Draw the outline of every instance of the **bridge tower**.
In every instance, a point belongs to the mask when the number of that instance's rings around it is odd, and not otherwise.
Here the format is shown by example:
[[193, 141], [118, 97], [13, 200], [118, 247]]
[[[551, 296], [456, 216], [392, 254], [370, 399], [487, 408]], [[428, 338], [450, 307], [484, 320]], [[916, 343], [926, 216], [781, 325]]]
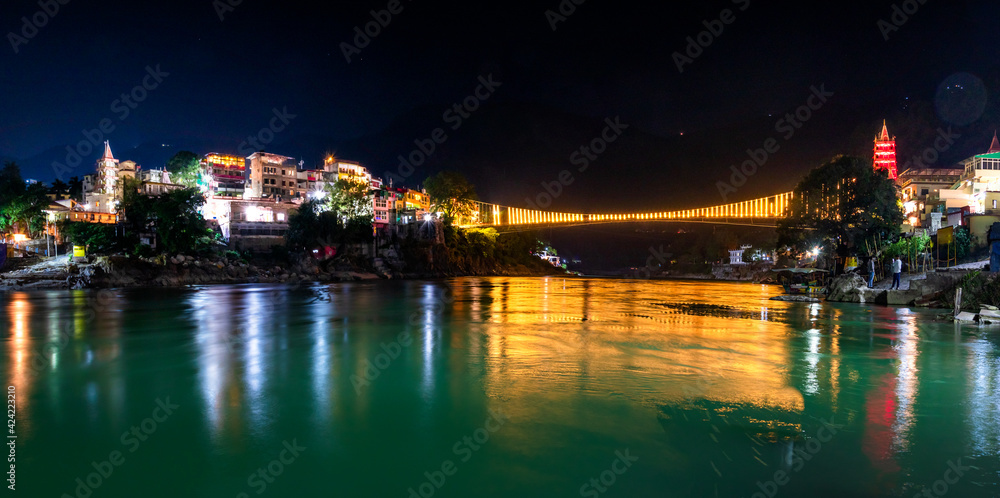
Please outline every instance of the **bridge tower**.
[[874, 166], [875, 170], [884, 169], [888, 171], [888, 177], [893, 180], [897, 180], [897, 169], [896, 152], [895, 137], [890, 137], [887, 130], [886, 122], [884, 121], [882, 130], [880, 135], [875, 138], [874, 145]]

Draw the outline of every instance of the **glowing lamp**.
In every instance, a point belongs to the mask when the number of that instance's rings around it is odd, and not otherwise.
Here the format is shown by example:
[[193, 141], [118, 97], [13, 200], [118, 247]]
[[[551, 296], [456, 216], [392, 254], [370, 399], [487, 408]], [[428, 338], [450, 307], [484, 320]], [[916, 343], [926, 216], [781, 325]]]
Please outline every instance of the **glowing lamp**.
[[27, 236], [24, 234], [13, 234], [13, 238], [14, 242], [23, 242], [27, 240]]

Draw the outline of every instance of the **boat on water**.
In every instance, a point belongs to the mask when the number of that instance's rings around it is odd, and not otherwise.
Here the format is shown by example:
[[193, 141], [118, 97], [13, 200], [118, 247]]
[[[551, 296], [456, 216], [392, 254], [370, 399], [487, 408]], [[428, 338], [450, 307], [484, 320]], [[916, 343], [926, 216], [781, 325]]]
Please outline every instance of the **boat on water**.
[[816, 295], [824, 293], [828, 277], [829, 271], [815, 268], [782, 268], [780, 269], [772, 269], [771, 272], [776, 274], [778, 281], [783, 287], [786, 294], [793, 295]]

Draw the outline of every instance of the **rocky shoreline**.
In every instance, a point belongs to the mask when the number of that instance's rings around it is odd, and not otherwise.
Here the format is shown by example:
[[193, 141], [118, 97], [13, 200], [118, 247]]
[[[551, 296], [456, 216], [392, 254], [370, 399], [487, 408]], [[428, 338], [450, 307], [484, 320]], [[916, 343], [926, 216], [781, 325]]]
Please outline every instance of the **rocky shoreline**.
[[869, 288], [864, 278], [856, 273], [851, 273], [839, 275], [832, 280], [828, 286], [826, 300], [832, 302], [867, 303], [893, 305], [909, 305], [927, 307], [934, 306], [943, 293], [954, 288], [971, 270], [965, 269], [947, 269], [927, 273], [925, 278], [916, 278], [909, 280], [907, 288], [894, 290], [875, 288]]
[[349, 265], [326, 265], [308, 257], [286, 264], [266, 262], [250, 262], [220, 258], [201, 258], [179, 255], [174, 257], [134, 258], [120, 256], [90, 257], [86, 263], [72, 263], [65, 257], [32, 264], [22, 263], [19, 268], [12, 268], [0, 273], [0, 290], [35, 290], [113, 288], [174, 287], [196, 285], [263, 283], [320, 283], [373, 280], [442, 278], [464, 276], [540, 276], [548, 274], [520, 265], [509, 268], [499, 268], [473, 275], [442, 271], [408, 272], [386, 265], [377, 257], [369, 268], [360, 268]]

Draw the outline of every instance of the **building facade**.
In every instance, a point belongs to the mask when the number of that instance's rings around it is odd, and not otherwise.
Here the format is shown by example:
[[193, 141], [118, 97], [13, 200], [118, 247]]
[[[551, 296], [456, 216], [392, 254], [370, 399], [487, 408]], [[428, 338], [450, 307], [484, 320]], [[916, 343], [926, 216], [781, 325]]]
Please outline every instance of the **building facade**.
[[246, 183], [246, 165], [247, 159], [239, 156], [215, 153], [210, 153], [205, 155], [201, 162], [201, 179], [199, 183], [207, 195], [219, 197], [238, 198], [244, 198]]
[[135, 178], [138, 167], [134, 161], [119, 162], [113, 155], [108, 141], [105, 141], [105, 151], [96, 164], [97, 174], [89, 179], [87, 174], [83, 181], [84, 199], [84, 209], [89, 212], [102, 213], [115, 213], [122, 196], [122, 183], [125, 178]]
[[149, 169], [140, 171], [139, 177], [142, 182], [142, 192], [146, 195], [152, 196], [164, 194], [164, 193], [182, 188], [182, 185], [172, 183], [170, 177], [170, 173], [163, 169]]
[[290, 202], [277, 202], [270, 200], [236, 200], [224, 198], [215, 198], [205, 204], [204, 215], [207, 220], [212, 220], [218, 223], [222, 236], [228, 243], [229, 247], [236, 250], [267, 251], [274, 246], [284, 246], [289, 220], [298, 206]]
[[266, 199], [289, 200], [299, 195], [298, 184], [298, 169], [293, 158], [264, 152], [256, 152], [247, 158], [249, 170], [249, 184], [247, 185], [245, 198], [252, 199]]
[[882, 132], [875, 138], [874, 145], [874, 166], [875, 170], [886, 170], [890, 179], [897, 180], [897, 171], [896, 150], [895, 137], [890, 137], [887, 130], [886, 122], [884, 120]]
[[900, 173], [897, 179], [897, 183], [900, 187], [900, 193], [903, 204], [904, 215], [912, 227], [930, 227], [930, 220], [929, 216], [940, 203], [941, 192], [948, 190], [960, 180], [963, 174], [964, 169], [933, 168], [917, 169], [910, 168]]

